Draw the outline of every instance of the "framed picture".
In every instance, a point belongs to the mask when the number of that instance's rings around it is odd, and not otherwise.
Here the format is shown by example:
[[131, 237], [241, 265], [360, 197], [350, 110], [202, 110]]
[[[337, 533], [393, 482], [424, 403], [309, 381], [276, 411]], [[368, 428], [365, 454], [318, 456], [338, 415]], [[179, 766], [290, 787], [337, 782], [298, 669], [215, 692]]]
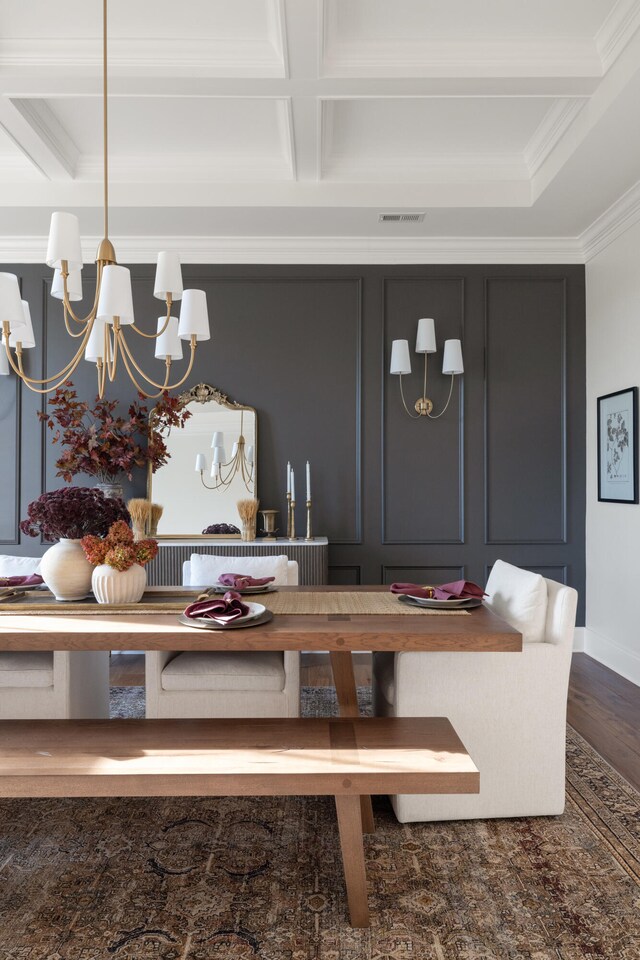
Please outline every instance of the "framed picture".
[[598, 420], [598, 501], [638, 504], [638, 387], [634, 387], [597, 398]]

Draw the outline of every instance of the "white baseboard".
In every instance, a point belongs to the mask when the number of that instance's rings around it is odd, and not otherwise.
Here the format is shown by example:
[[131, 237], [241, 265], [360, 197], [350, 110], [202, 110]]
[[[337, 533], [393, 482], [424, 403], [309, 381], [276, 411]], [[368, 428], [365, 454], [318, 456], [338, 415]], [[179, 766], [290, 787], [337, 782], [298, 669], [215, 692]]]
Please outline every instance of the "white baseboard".
[[586, 636], [585, 638], [586, 631], [586, 627], [576, 627], [574, 630], [573, 652], [584, 652], [585, 650]]
[[584, 632], [584, 652], [640, 687], [640, 654], [623, 647], [593, 630], [588, 628], [582, 628]]

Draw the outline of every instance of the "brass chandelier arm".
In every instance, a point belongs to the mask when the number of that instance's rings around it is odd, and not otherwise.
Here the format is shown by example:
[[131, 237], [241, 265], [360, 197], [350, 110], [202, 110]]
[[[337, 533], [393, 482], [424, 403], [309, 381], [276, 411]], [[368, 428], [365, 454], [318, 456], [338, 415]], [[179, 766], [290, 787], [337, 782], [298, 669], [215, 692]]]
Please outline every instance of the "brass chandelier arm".
[[111, 324], [105, 323], [104, 327], [104, 360], [106, 372], [109, 378], [110, 382], [114, 381], [117, 370], [118, 346], [118, 339], [117, 332], [119, 328], [119, 319], [114, 317], [113, 346], [113, 352], [112, 347], [111, 334], [110, 330]]
[[[67, 325], [67, 314], [76, 322], [80, 324], [85, 324], [94, 319], [97, 311], [103, 270], [108, 261], [96, 260], [97, 265], [96, 286], [93, 305], [85, 318], [79, 318], [72, 309], [69, 298], [67, 282], [68, 278], [68, 265], [67, 261], [62, 261], [61, 274], [63, 281], [63, 303], [65, 311], [65, 322]], [[68, 324], [66, 329], [69, 330]]]
[[[165, 390], [173, 390], [182, 385], [190, 374], [194, 363], [197, 340], [196, 335], [191, 335], [190, 348], [191, 352], [188, 367], [183, 377], [174, 384], [169, 384], [166, 376], [164, 384], [160, 384], [148, 377], [135, 360], [127, 343], [122, 330], [117, 328], [117, 341], [121, 349], [123, 362], [130, 378], [138, 390], [150, 399], [160, 396]], [[152, 395], [142, 388], [134, 377], [129, 360], [135, 369], [146, 382], [159, 389], [160, 393]], [[167, 366], [167, 375], [170, 370], [170, 362]]]
[[12, 369], [24, 382], [28, 387], [32, 384], [46, 384], [61, 378], [60, 382], [47, 389], [36, 391], [42, 393], [52, 392], [69, 378], [78, 366], [90, 335], [92, 324], [89, 324], [83, 333], [83, 338], [76, 353], [65, 367], [52, 376], [40, 379], [27, 376], [22, 367], [22, 348], [16, 348], [17, 365], [11, 353], [9, 342], [9, 324], [5, 321], [3, 325], [3, 332], [6, 355]]
[[[400, 374], [399, 377], [400, 391], [403, 405], [406, 412], [412, 419], [419, 419], [421, 415], [420, 413], [412, 414], [407, 406], [404, 394], [402, 379], [402, 374]], [[426, 395], [426, 389], [425, 392]]]
[[427, 413], [427, 416], [431, 419], [437, 419], [443, 415], [446, 411], [451, 401], [454, 383], [455, 376], [456, 375], [452, 374], [448, 398], [444, 407], [440, 413], [433, 415], [431, 413]]
[[141, 336], [148, 339], [158, 339], [166, 330], [171, 316], [172, 298], [169, 294], [166, 298], [167, 310], [166, 318], [161, 329], [154, 334], [145, 333], [134, 324], [131, 324], [132, 329]]
[[86, 331], [86, 323], [92, 323], [95, 317], [90, 315], [85, 322], [85, 326], [80, 330], [76, 332], [73, 332], [70, 326], [68, 313], [66, 305], [63, 301], [63, 309], [64, 321], [67, 332], [72, 338], [78, 338], [83, 336]]

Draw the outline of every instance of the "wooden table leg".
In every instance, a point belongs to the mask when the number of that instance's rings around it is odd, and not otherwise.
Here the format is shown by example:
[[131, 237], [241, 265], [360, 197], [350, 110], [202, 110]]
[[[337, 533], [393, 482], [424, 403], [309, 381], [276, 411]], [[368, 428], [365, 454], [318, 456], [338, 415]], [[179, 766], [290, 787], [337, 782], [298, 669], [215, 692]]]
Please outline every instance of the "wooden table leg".
[[358, 928], [370, 926], [363, 840], [360, 797], [341, 795], [335, 798], [344, 873], [351, 925]]
[[[359, 717], [359, 711], [352, 657], [351, 652], [331, 651], [330, 658], [336, 691], [341, 717]], [[370, 796], [360, 796], [362, 827], [364, 833], [371, 833], [375, 832], [375, 825]]]

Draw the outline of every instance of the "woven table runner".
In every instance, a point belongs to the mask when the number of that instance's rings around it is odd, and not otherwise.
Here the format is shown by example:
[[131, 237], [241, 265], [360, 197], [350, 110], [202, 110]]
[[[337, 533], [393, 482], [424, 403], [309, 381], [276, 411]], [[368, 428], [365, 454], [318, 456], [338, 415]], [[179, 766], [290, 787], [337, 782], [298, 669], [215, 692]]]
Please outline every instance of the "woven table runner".
[[258, 598], [258, 602], [264, 603], [274, 614], [311, 615], [327, 615], [331, 614], [354, 615], [445, 615], [468, 616], [469, 612], [459, 609], [449, 609], [445, 610], [414, 606], [399, 601], [398, 597], [389, 593], [365, 592], [343, 592], [295, 593], [283, 592]]
[[[297, 593], [284, 591], [250, 595], [245, 599], [263, 604], [275, 614], [307, 615], [407, 615], [468, 616], [468, 611], [457, 609], [443, 610], [413, 606], [399, 601], [397, 597], [389, 593], [363, 592], [317, 592]], [[0, 617], [9, 615], [52, 616], [88, 616], [170, 614], [181, 614], [188, 603], [197, 598], [198, 590], [175, 590], [145, 594], [141, 602], [131, 604], [100, 604], [91, 598], [82, 601], [56, 602], [48, 592], [37, 591], [10, 602], [0, 603]]]

